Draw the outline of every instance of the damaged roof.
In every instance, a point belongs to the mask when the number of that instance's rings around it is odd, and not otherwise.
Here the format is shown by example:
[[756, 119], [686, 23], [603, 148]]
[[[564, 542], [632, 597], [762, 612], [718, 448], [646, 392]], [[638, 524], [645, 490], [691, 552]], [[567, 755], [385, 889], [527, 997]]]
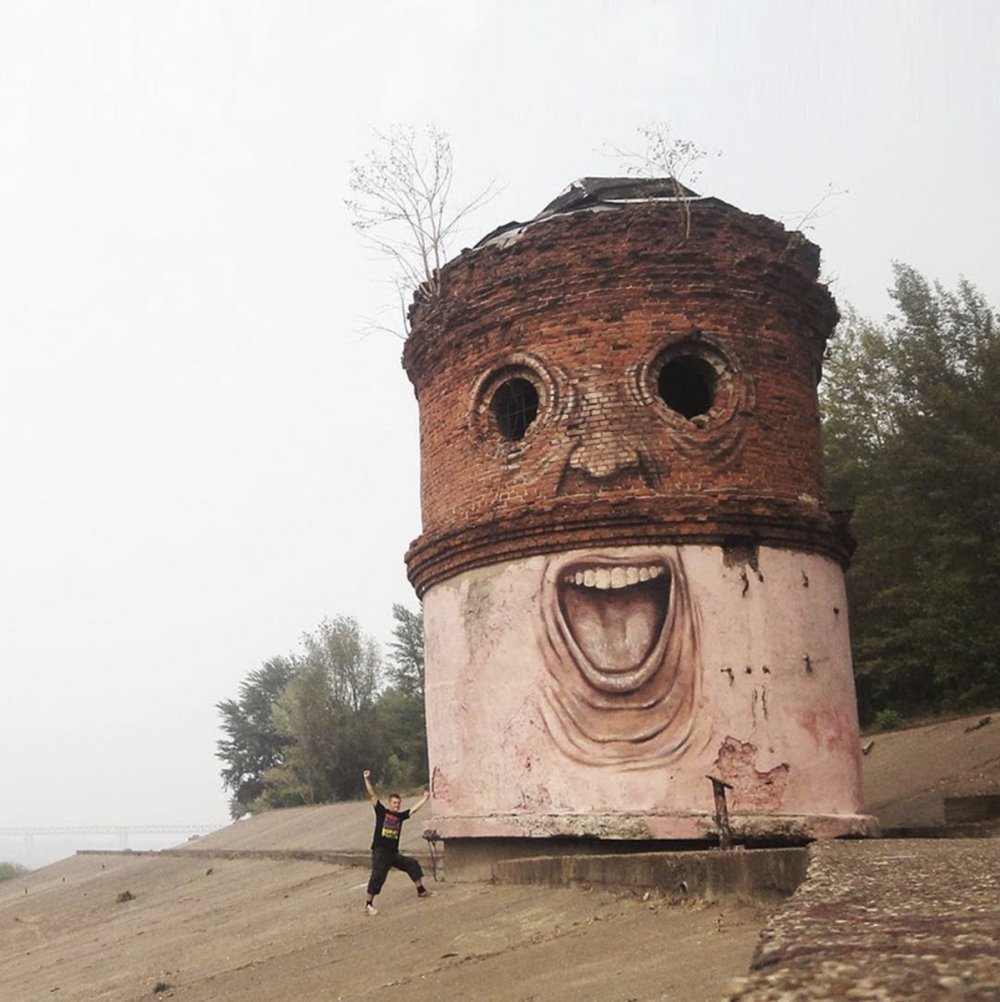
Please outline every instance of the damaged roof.
[[526, 222], [511, 221], [494, 229], [475, 244], [476, 249], [492, 243], [507, 243], [514, 240], [530, 226], [551, 217], [581, 210], [608, 208], [630, 203], [659, 201], [670, 202], [709, 201], [721, 204], [719, 199], [702, 196], [670, 177], [646, 178], [626, 176], [622, 177], [584, 177], [573, 182], [532, 219]]
[[647, 178], [627, 177], [584, 177], [573, 182], [555, 199], [547, 205], [535, 219], [595, 204], [658, 200], [695, 199], [701, 197], [696, 193], [671, 177]]

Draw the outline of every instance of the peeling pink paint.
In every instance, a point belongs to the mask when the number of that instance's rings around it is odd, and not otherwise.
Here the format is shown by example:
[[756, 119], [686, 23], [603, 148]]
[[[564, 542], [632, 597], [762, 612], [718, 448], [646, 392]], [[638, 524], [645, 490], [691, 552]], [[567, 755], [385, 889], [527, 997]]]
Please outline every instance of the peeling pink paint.
[[759, 771], [755, 766], [758, 749], [750, 742], [741, 742], [728, 735], [720, 747], [714, 765], [714, 772], [733, 788], [733, 797], [730, 805], [731, 811], [772, 812], [781, 810], [788, 779], [789, 765], [783, 762], [766, 772]]

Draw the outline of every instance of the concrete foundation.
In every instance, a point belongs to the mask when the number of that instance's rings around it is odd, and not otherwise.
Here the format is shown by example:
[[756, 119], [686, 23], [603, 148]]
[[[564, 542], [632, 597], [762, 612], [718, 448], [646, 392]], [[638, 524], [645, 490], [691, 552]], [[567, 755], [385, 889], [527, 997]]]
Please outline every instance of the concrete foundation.
[[635, 894], [664, 898], [672, 902], [737, 900], [746, 903], [770, 904], [789, 897], [806, 877], [809, 856], [806, 847], [741, 851], [703, 851], [638, 853], [634, 854], [549, 856], [530, 859], [499, 861], [493, 867], [493, 877], [496, 882], [553, 886], [580, 886], [628, 890]]

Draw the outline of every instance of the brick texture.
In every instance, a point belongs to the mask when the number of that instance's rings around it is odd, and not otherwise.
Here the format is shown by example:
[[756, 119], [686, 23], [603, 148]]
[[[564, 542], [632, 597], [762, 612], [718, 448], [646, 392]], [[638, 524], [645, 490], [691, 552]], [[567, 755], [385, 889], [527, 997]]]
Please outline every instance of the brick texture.
[[[831, 295], [817, 280], [819, 253], [814, 245], [765, 217], [749, 215], [714, 198], [690, 202], [690, 232], [686, 239], [679, 205], [653, 201], [571, 211], [534, 222], [463, 253], [443, 269], [441, 294], [415, 303], [403, 360], [420, 404], [423, 532], [407, 553], [408, 573], [418, 592], [465, 570], [534, 554], [581, 547], [683, 542], [742, 547], [761, 543], [826, 553], [846, 565], [851, 549], [850, 537], [823, 504], [821, 439], [816, 388], [825, 344], [838, 316]], [[522, 435], [503, 410], [512, 388], [537, 397], [536, 414]]]

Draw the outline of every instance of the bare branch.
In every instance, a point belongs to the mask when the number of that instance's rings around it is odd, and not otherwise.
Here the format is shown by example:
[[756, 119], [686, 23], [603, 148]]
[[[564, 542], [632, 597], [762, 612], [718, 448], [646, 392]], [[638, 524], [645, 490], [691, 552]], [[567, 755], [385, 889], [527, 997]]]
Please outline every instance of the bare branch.
[[353, 197], [345, 200], [354, 228], [380, 252], [391, 258], [397, 273], [395, 282], [403, 313], [402, 330], [408, 333], [406, 305], [418, 288], [431, 301], [440, 295], [440, 270], [447, 261], [449, 240], [457, 233], [466, 217], [495, 197], [499, 190], [495, 180], [465, 204], [453, 209], [450, 203], [453, 180], [452, 148], [445, 133], [429, 125], [419, 135], [412, 126], [395, 125], [385, 133], [375, 132], [377, 148], [369, 152], [363, 161], [351, 163], [349, 186]]
[[831, 211], [827, 204], [830, 200], [850, 193], [848, 188], [835, 189], [833, 182], [829, 182], [822, 195], [814, 205], [803, 213], [795, 223], [791, 224], [792, 229], [801, 232], [814, 228], [814, 222], [824, 217]]
[[639, 177], [666, 178], [671, 182], [680, 212], [681, 245], [690, 237], [691, 211], [686, 185], [696, 183], [702, 172], [697, 166], [700, 162], [721, 156], [721, 151], [705, 151], [689, 140], [673, 137], [670, 125], [659, 120], [637, 129], [645, 144], [643, 152], [625, 151], [609, 144], [605, 146], [606, 154], [619, 160], [628, 174]]
[[678, 185], [694, 184], [702, 174], [697, 165], [701, 162], [721, 156], [721, 151], [704, 150], [689, 140], [673, 137], [670, 124], [660, 121], [656, 121], [636, 129], [645, 144], [644, 151], [627, 151], [608, 144], [605, 152], [622, 162], [627, 174], [642, 177], [668, 177]]

